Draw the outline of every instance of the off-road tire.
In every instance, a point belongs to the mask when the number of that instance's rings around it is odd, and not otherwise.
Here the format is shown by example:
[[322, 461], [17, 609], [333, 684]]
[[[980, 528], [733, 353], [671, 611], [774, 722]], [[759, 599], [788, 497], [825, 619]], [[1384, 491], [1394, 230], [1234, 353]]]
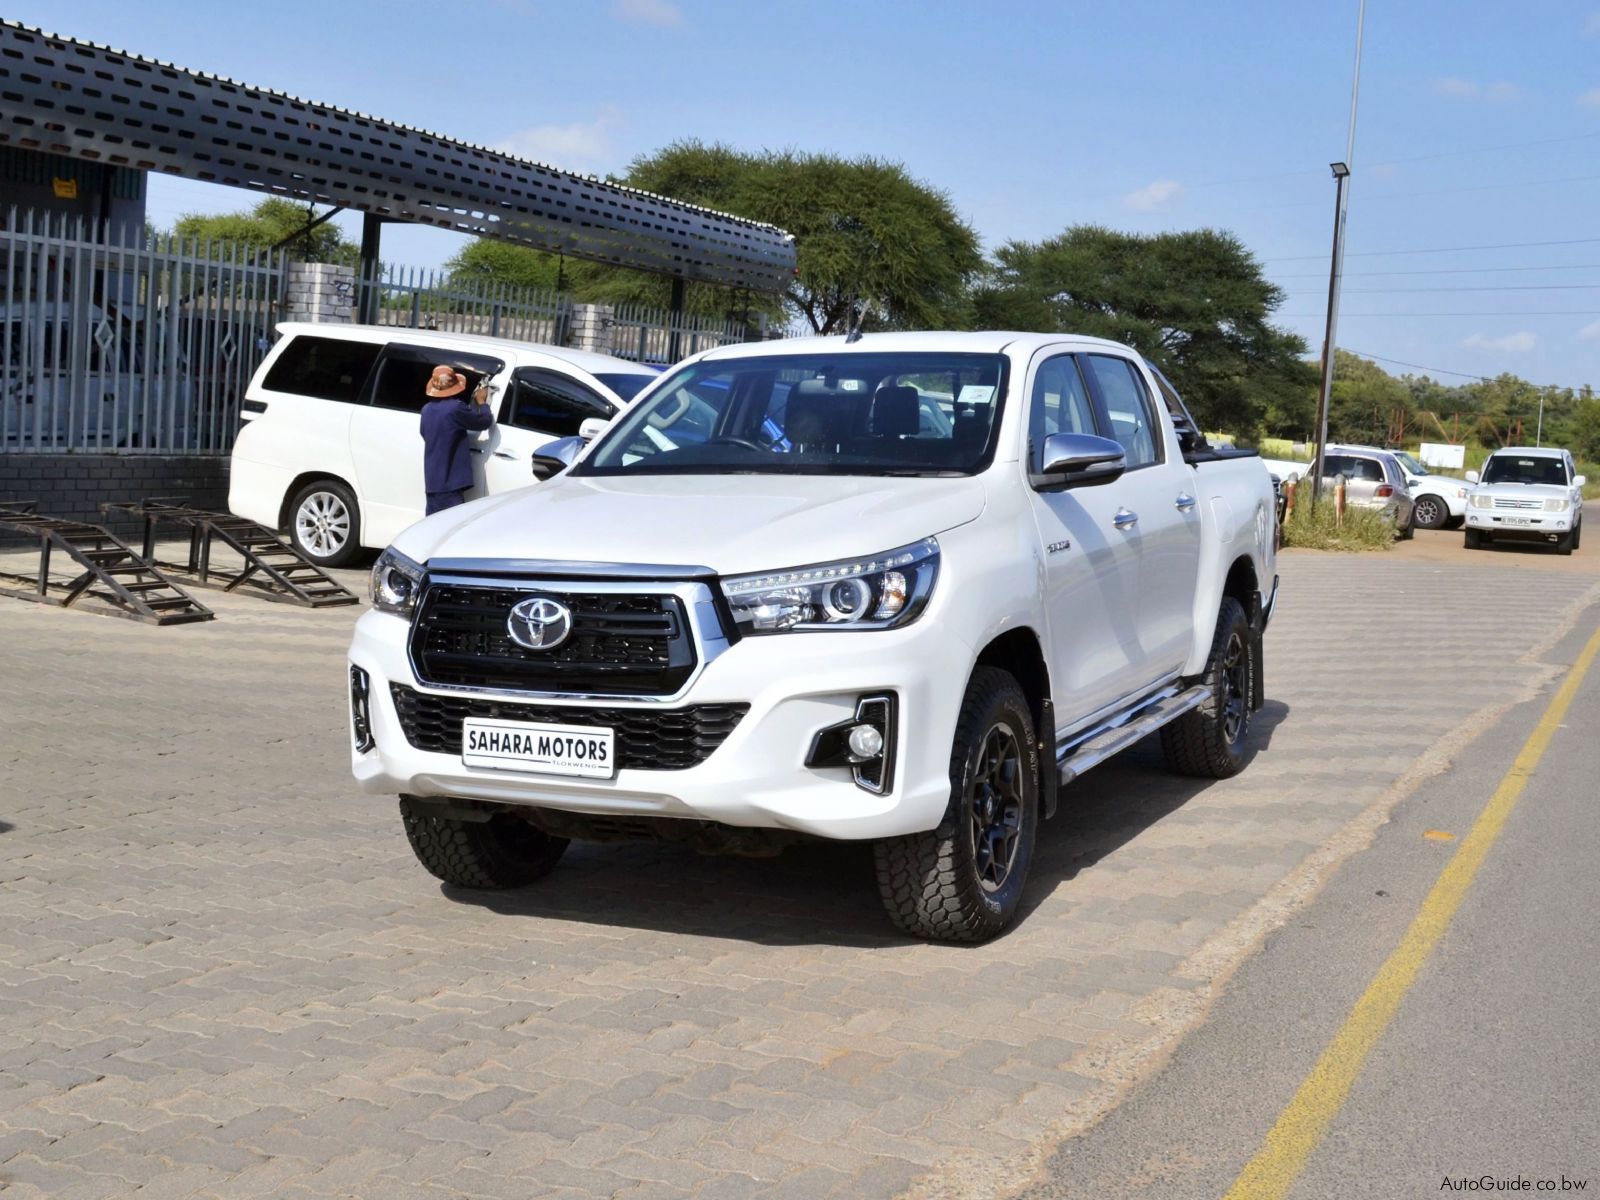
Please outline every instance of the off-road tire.
[[[1202, 679], [1211, 693], [1199, 706], [1161, 728], [1161, 745], [1169, 769], [1187, 776], [1222, 779], [1235, 775], [1245, 766], [1251, 702], [1256, 672], [1261, 668], [1254, 655], [1255, 640], [1243, 606], [1231, 597], [1224, 596], [1208, 661]], [[1242, 658], [1229, 659], [1235, 649]]]
[[[323, 479], [303, 486], [292, 497], [288, 506], [288, 535], [297, 551], [319, 567], [343, 567], [353, 562], [362, 552], [360, 537], [361, 526], [360, 509], [352, 489], [342, 482], [334, 479]], [[344, 542], [330, 553], [323, 553], [303, 536], [300, 526], [299, 512], [307, 500], [320, 492], [335, 499], [343, 508], [348, 527]]]
[[[907, 935], [936, 941], [966, 943], [979, 942], [997, 935], [1010, 923], [1020, 903], [1037, 837], [1040, 796], [1039, 758], [1033, 716], [1026, 697], [1012, 675], [996, 668], [980, 667], [974, 671], [964, 697], [952, 745], [950, 764], [951, 797], [943, 820], [931, 831], [881, 840], [874, 847], [876, 875], [882, 901], [894, 925]], [[1017, 792], [1019, 796], [1016, 843], [1007, 873], [992, 890], [983, 883], [974, 822], [980, 802], [975, 795], [981, 782], [975, 774], [991, 735], [999, 728], [1014, 741], [1018, 754]]]
[[1445, 527], [1450, 519], [1449, 509], [1442, 497], [1430, 493], [1426, 493], [1415, 500], [1413, 511], [1413, 526], [1425, 529], [1440, 529]]
[[1471, 550], [1480, 549], [1484, 543], [1482, 535], [1480, 531], [1472, 529], [1466, 529], [1464, 536], [1464, 549]]
[[417, 860], [438, 879], [453, 886], [477, 890], [500, 890], [525, 886], [549, 874], [569, 844], [568, 839], [550, 836], [510, 813], [495, 813], [486, 821], [468, 821], [434, 815], [427, 804], [400, 797], [400, 808], [405, 831]]

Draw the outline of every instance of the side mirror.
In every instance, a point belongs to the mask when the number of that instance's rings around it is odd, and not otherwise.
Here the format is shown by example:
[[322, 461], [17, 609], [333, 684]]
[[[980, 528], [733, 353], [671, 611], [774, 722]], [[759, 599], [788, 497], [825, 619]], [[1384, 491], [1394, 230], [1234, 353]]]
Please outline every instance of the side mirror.
[[1586, 485], [1587, 479], [1585, 475], [1579, 474], [1574, 477], [1573, 482], [1573, 486], [1582, 487]]
[[581, 422], [577, 437], [585, 443], [591, 441], [602, 434], [611, 423], [606, 419], [590, 417]]
[[1476, 484], [1480, 482], [1480, 477], [1478, 471], [1466, 471], [1465, 478], [1468, 483]]
[[543, 481], [563, 471], [574, 462], [587, 443], [581, 436], [557, 439], [538, 448], [531, 456], [532, 473], [537, 480]]
[[1047, 436], [1044, 443], [1041, 469], [1033, 484], [1038, 490], [1046, 491], [1107, 484], [1119, 478], [1126, 469], [1126, 454], [1121, 444], [1110, 439], [1084, 434], [1058, 433]]

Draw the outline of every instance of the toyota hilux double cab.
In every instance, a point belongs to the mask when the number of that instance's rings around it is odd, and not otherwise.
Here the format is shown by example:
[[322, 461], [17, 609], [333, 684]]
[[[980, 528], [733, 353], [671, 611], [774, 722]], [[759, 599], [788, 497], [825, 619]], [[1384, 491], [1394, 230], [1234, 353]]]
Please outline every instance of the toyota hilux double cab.
[[1541, 543], [1553, 547], [1559, 554], [1569, 555], [1580, 546], [1585, 476], [1578, 473], [1571, 452], [1558, 448], [1509, 447], [1494, 451], [1484, 462], [1481, 472], [1467, 472], [1467, 480], [1473, 485], [1468, 498], [1464, 544], [1466, 549], [1477, 549], [1496, 541]]
[[977, 941], [1000, 932], [1016, 914], [1043, 819], [1056, 811], [1060, 789], [1100, 761], [1157, 730], [1172, 769], [1223, 778], [1245, 766], [1250, 715], [1262, 704], [1262, 636], [1276, 600], [1274, 491], [1255, 455], [1210, 449], [1168, 382], [1128, 347], [1093, 338], [1011, 333], [905, 333], [721, 347], [679, 363], [553, 480], [431, 516], [401, 533], [373, 566], [373, 608], [358, 621], [349, 662], [354, 774], [366, 792], [395, 794], [415, 856], [439, 879], [467, 889], [525, 886], [552, 869], [570, 840], [650, 836], [733, 853], [771, 853], [799, 837], [871, 841], [882, 902], [902, 932], [936, 940]]

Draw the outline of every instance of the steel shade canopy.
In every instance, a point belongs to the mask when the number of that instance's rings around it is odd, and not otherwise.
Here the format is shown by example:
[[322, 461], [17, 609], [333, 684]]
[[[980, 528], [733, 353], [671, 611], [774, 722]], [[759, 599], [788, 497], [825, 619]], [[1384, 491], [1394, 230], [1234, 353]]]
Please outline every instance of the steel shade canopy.
[[0, 144], [117, 166], [167, 173], [360, 211], [387, 220], [426, 224], [681, 279], [776, 293], [791, 283], [795, 264], [794, 239], [781, 229], [551, 167], [414, 128], [0, 20]]

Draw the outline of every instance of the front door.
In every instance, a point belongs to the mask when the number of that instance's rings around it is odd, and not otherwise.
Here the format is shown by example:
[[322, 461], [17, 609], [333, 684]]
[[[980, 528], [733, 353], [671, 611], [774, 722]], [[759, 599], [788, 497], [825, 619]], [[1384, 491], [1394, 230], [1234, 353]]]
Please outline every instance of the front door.
[[[1058, 730], [1071, 730], [1136, 687], [1144, 672], [1138, 621], [1138, 569], [1141, 533], [1121, 518], [1120, 483], [1063, 490], [1029, 490], [1043, 556], [1047, 652]], [[1074, 355], [1057, 354], [1038, 363], [1030, 393], [1028, 477], [1038, 484], [1045, 436], [1055, 433], [1107, 434], [1094, 409]]]
[[482, 470], [481, 485], [487, 494], [495, 494], [536, 483], [532, 470], [532, 454], [540, 447], [558, 438], [577, 436], [584, 421], [593, 418], [609, 420], [617, 411], [612, 402], [578, 381], [548, 368], [523, 367], [515, 370], [498, 411], [498, 424], [477, 449], [475, 470]]

